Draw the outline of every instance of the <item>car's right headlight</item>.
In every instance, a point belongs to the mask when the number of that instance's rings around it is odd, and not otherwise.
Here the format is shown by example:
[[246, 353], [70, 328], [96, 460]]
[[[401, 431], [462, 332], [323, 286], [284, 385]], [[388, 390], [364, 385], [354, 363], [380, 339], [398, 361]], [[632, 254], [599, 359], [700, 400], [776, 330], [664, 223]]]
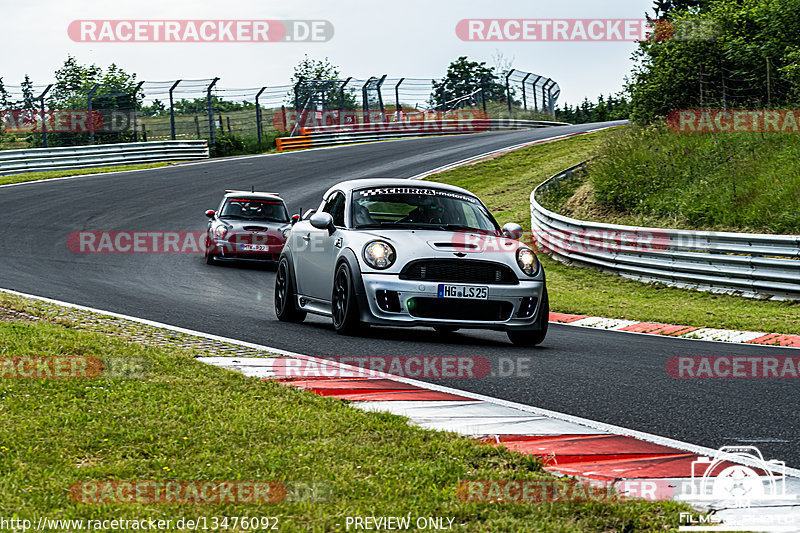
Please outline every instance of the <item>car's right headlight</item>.
[[228, 227], [224, 225], [218, 225], [214, 230], [214, 234], [217, 238], [221, 239], [224, 239], [228, 232]]
[[376, 269], [385, 269], [391, 267], [395, 261], [396, 255], [393, 247], [388, 243], [384, 241], [371, 241], [365, 245], [363, 252], [363, 256], [368, 265]]
[[532, 250], [526, 247], [519, 247], [516, 253], [516, 257], [518, 265], [525, 274], [532, 277], [538, 273], [539, 265], [538, 260]]

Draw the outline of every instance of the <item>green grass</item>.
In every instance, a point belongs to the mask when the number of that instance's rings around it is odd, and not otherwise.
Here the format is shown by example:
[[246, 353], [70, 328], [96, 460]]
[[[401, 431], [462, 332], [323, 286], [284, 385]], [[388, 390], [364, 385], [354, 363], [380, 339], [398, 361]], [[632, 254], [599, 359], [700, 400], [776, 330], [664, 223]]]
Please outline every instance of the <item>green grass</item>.
[[592, 162], [589, 177], [593, 189], [591, 199], [600, 207], [614, 211], [614, 221], [619, 222], [625, 218], [633, 224], [646, 220], [667, 227], [789, 234], [800, 234], [800, 174], [796, 171], [800, 163], [800, 136], [792, 133], [721, 133], [682, 133], [671, 131], [662, 122], [646, 127], [629, 126], [607, 140]]
[[[344, 531], [346, 516], [454, 516], [457, 531], [661, 531], [676, 528], [682, 506], [672, 502], [521, 504], [464, 503], [456, 497], [456, 487], [462, 479], [552, 479], [535, 459], [454, 435], [415, 428], [398, 416], [358, 411], [340, 400], [321, 397], [197, 362], [185, 351], [158, 349], [52, 323], [0, 322], [2, 357], [72, 355], [147, 359], [148, 374], [142, 379], [42, 380], [7, 379], [0, 381], [0, 509], [1, 517], [82, 519], [191, 518], [218, 516], [278, 516], [281, 531]], [[327, 485], [327, 502], [285, 502], [263, 505], [229, 504], [79, 504], [68, 497], [72, 483], [98, 480], [248, 480]], [[19, 300], [3, 295], [0, 306], [27, 309]]]
[[[551, 311], [700, 326], [800, 334], [800, 303], [765, 301], [693, 291], [637, 282], [588, 268], [568, 267], [540, 254], [547, 275]], [[530, 232], [530, 213], [529, 196], [534, 187], [549, 177], [566, 168], [594, 156], [601, 147], [618, 134], [616, 128], [587, 135], [577, 136], [531, 147], [487, 161], [441, 173], [428, 178], [463, 187], [476, 193], [493, 212], [500, 223], [517, 222]]]
[[33, 181], [37, 181], [70, 176], [96, 174], [110, 172], [117, 172], [164, 167], [170, 163], [164, 162], [141, 164], [78, 169], [18, 174], [0, 176], [0, 185]]

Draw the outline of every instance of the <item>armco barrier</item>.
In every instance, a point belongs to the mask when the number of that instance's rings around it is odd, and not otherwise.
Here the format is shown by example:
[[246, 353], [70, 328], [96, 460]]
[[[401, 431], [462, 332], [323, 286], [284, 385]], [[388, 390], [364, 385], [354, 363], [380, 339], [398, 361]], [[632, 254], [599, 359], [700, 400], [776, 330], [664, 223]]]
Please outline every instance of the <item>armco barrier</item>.
[[424, 136], [462, 134], [490, 131], [501, 131], [569, 125], [560, 122], [502, 119], [481, 119], [467, 121], [447, 120], [392, 123], [360, 124], [352, 126], [343, 125], [303, 128], [300, 136], [280, 138], [276, 140], [278, 151], [285, 151], [317, 147]]
[[586, 163], [581, 163], [557, 174], [534, 189], [530, 196], [532, 228], [537, 247], [562, 262], [593, 266], [643, 281], [654, 281], [676, 286], [739, 294], [754, 297], [771, 297], [777, 299], [800, 299], [800, 235], [783, 235], [696, 231], [638, 227], [583, 221], [560, 215], [542, 207], [536, 197], [562, 180], [571, 179], [574, 173], [581, 171]]
[[136, 164], [167, 161], [204, 159], [209, 157], [207, 140], [186, 140], [184, 141], [167, 141], [111, 144], [83, 146], [0, 151], [0, 175], [106, 166], [125, 164]]

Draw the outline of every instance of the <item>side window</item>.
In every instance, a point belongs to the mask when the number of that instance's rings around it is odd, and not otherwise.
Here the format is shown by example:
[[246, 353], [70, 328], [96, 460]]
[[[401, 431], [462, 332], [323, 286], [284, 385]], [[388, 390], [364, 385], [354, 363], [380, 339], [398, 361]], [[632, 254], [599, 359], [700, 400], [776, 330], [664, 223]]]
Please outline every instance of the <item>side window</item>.
[[341, 227], [345, 226], [344, 220], [345, 204], [345, 195], [340, 192], [335, 192], [326, 202], [322, 210], [323, 212], [330, 213], [333, 218], [334, 226]]

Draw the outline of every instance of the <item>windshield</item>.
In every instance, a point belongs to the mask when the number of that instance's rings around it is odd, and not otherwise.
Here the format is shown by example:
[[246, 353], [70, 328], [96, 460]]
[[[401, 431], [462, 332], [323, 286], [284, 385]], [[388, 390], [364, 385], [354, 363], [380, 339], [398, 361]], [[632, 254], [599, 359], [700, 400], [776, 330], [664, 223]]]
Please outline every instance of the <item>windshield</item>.
[[499, 233], [499, 227], [489, 212], [477, 198], [457, 192], [423, 187], [377, 187], [353, 191], [352, 205], [352, 224], [353, 228], [426, 229], [456, 231], [460, 230]]
[[219, 218], [243, 219], [248, 220], [280, 222], [288, 222], [288, 214], [284, 205], [281, 201], [277, 200], [250, 198], [231, 198], [226, 200]]

